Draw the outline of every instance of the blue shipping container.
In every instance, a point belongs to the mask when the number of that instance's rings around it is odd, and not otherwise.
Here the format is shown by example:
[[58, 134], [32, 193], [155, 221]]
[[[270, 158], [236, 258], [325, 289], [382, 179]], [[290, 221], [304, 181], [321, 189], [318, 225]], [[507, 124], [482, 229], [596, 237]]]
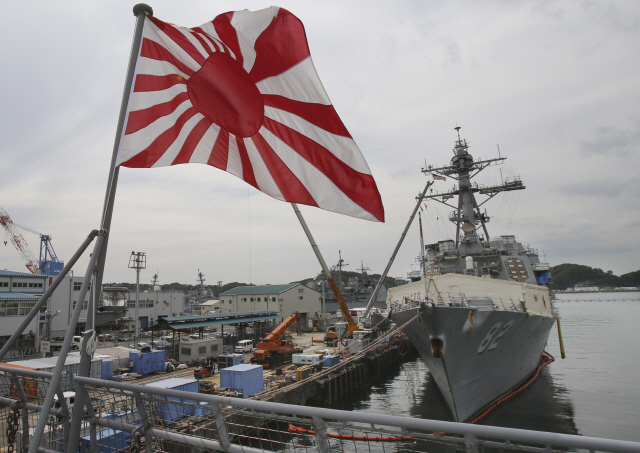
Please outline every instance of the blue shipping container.
[[152, 350], [151, 352], [145, 353], [138, 351], [130, 351], [129, 359], [133, 364], [131, 371], [135, 373], [143, 375], [159, 371], [164, 371], [165, 369], [164, 361], [165, 357], [165, 350]]
[[[170, 423], [177, 419], [187, 415], [194, 415], [195, 409], [193, 407], [163, 402], [156, 402], [156, 411], [159, 418], [165, 423]], [[199, 385], [198, 381], [194, 379], [173, 378], [163, 380], [147, 384], [145, 385], [152, 387], [158, 387], [195, 393], [199, 393]], [[194, 400], [184, 400], [187, 402], [197, 404]], [[169, 400], [180, 400], [177, 398], [169, 398]]]
[[323, 359], [323, 366], [326, 367], [331, 367], [338, 364], [340, 360], [340, 356], [330, 355], [326, 355]]
[[113, 375], [113, 360], [107, 359], [102, 359], [102, 370], [101, 377], [103, 380], [107, 380], [112, 379]]
[[[126, 431], [107, 429], [107, 430], [95, 433], [98, 446], [97, 453], [115, 453], [121, 451], [127, 447], [128, 447], [128, 440], [130, 436], [130, 433]], [[82, 437], [80, 452], [83, 453], [87, 453], [91, 451], [90, 442], [90, 435]]]
[[220, 354], [218, 357], [218, 368], [221, 369], [233, 366], [244, 363], [244, 354]]
[[264, 383], [263, 374], [263, 365], [240, 364], [220, 370], [221, 382], [221, 387], [230, 388], [243, 393], [245, 399], [262, 391]]

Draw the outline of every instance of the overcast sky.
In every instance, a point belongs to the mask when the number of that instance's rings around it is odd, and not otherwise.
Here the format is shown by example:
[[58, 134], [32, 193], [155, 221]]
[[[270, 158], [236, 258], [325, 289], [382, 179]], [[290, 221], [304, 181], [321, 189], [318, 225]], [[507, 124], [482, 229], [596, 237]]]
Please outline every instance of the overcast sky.
[[[485, 205], [491, 218], [489, 235], [510, 234], [538, 249], [550, 264], [577, 263], [612, 271], [618, 275], [640, 269], [640, 156], [640, 1], [595, 1], [466, 1], [444, 2], [408, 1], [282, 1], [277, 5], [289, 10], [304, 22], [315, 67], [337, 111], [366, 158], [379, 187], [386, 213], [386, 224], [360, 220], [306, 206], [300, 208], [328, 264], [335, 264], [340, 250], [351, 271], [363, 264], [377, 274], [383, 271], [414, 206], [416, 196], [429, 179], [420, 170], [426, 164], [448, 165], [458, 124], [476, 159], [506, 155], [505, 165], [486, 169], [475, 180], [490, 185], [507, 176], [521, 176], [527, 190], [499, 195]], [[50, 235], [59, 258], [67, 262], [100, 219], [135, 20], [131, 2], [15, 2], [0, 3], [1, 182], [0, 203], [17, 223]], [[147, 269], [140, 274], [146, 284], [157, 271], [161, 283], [195, 283], [199, 268], [209, 284], [232, 281], [280, 284], [316, 275], [321, 269], [290, 205], [268, 197], [228, 173], [204, 165], [194, 164], [154, 169], [122, 169], [118, 186], [104, 282], [136, 281], [134, 271], [126, 267], [132, 250], [147, 253]], [[272, 1], [153, 1], [154, 15], [162, 20], [193, 28], [227, 11], [270, 7]], [[450, 209], [432, 202], [422, 216], [426, 243], [456, 236], [446, 218]], [[406, 276], [420, 251], [417, 218], [389, 274], [395, 277]], [[26, 272], [23, 261], [10, 242], [0, 248], [0, 268]], [[39, 250], [39, 236], [22, 231], [35, 255]], [[89, 253], [75, 266], [74, 275], [85, 274]], [[452, 181], [436, 181], [435, 190], [450, 189]]]

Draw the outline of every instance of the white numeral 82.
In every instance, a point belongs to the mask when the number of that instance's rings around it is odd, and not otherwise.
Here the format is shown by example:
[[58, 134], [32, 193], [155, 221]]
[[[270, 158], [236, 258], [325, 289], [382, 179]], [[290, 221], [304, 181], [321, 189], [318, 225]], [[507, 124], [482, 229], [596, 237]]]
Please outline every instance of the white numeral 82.
[[481, 343], [478, 349], [478, 354], [482, 353], [488, 346], [488, 350], [492, 350], [496, 348], [498, 344], [498, 339], [502, 337], [509, 329], [513, 324], [514, 320], [510, 320], [503, 327], [501, 322], [496, 323], [489, 331]]

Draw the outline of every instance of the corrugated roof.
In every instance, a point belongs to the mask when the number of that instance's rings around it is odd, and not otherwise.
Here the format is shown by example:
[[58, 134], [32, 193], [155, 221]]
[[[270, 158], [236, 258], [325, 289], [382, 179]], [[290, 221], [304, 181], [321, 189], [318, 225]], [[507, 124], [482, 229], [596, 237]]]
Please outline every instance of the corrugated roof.
[[43, 294], [33, 293], [27, 293], [5, 292], [0, 292], [0, 300], [6, 301], [7, 300], [39, 300]]
[[291, 283], [289, 284], [272, 285], [250, 286], [239, 286], [225, 292], [219, 296], [238, 295], [255, 295], [278, 294], [302, 284], [298, 283]]
[[[163, 320], [169, 323], [178, 322], [214, 320], [245, 318], [249, 318], [259, 316], [279, 314], [277, 310], [266, 310], [268, 311], [263, 311], [231, 313], [225, 313], [223, 314], [219, 313], [215, 314], [195, 315], [191, 316], [169, 317], [160, 318], [159, 320]], [[236, 322], [247, 322], [245, 320]]]
[[36, 274], [20, 272], [17, 272], [5, 270], [0, 270], [0, 276], [19, 277], [32, 277], [45, 278], [48, 276], [41, 274]]
[[242, 323], [245, 322], [250, 322], [265, 321], [274, 319], [283, 318], [283, 316], [278, 314], [279, 315], [258, 316], [239, 318], [224, 319], [218, 320], [198, 321], [175, 323], [168, 323], [168, 326], [172, 329], [180, 329], [193, 328], [217, 326], [221, 325]]

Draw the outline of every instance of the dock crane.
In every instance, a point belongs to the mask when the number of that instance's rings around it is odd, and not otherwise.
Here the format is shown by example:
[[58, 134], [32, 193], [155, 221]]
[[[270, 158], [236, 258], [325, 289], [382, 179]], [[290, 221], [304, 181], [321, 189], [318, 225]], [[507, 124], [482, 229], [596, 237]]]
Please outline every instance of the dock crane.
[[262, 340], [258, 344], [251, 359], [251, 364], [261, 364], [265, 369], [278, 367], [283, 364], [291, 362], [293, 354], [302, 352], [302, 349], [295, 347], [291, 338], [284, 335], [287, 329], [301, 318], [297, 312], [290, 315], [277, 327]]
[[[0, 205], [0, 224], [4, 229], [10, 240], [25, 262], [25, 265], [31, 273], [48, 275], [53, 276], [58, 275], [64, 267], [64, 263], [60, 262], [51, 244], [51, 235], [43, 234], [24, 226], [15, 223], [4, 208]], [[39, 260], [36, 259], [27, 242], [17, 229], [17, 227], [37, 235], [40, 237], [40, 253]], [[5, 247], [8, 241], [4, 240]]]

